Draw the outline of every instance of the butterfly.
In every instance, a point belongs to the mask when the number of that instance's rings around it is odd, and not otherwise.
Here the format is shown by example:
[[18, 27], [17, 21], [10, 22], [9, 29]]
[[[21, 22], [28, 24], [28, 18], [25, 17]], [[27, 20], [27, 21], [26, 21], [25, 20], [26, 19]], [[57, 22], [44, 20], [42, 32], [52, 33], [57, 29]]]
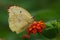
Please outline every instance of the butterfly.
[[11, 6], [11, 8], [10, 6], [8, 10], [9, 14], [8, 21], [9, 25], [9, 29], [10, 28], [12, 32], [16, 32], [18, 34], [25, 30], [28, 26], [29, 25], [34, 21], [33, 16], [25, 9], [21, 7], [17, 6]]

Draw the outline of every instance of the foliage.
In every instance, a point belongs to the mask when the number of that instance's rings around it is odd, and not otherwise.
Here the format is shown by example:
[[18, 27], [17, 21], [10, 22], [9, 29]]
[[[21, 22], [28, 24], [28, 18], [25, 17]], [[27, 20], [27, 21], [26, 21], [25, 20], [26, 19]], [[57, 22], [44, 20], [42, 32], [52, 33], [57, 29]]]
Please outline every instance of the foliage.
[[[24, 40], [21, 36], [27, 33], [26, 32], [26, 31], [23, 32], [17, 35], [16, 33], [11, 32], [10, 28], [9, 30], [8, 21], [8, 7], [11, 5], [15, 5], [20, 6], [26, 9], [30, 12], [33, 17], [34, 15], [34, 19], [38, 21], [39, 20], [43, 20], [46, 24], [47, 28], [46, 26], [46, 29], [44, 29], [42, 34], [37, 33], [36, 35], [32, 34], [30, 39], [25, 39], [28, 40], [60, 40], [60, 0], [0, 0], [0, 38], [2, 38], [6, 40]], [[38, 34], [39, 34], [39, 35], [38, 36]]]

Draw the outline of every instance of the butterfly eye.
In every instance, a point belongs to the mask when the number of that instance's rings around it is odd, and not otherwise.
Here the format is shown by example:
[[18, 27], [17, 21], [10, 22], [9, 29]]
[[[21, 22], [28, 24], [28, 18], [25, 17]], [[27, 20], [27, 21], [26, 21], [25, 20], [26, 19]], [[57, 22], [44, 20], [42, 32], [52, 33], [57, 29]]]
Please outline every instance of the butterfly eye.
[[19, 12], [22, 13], [22, 11]]

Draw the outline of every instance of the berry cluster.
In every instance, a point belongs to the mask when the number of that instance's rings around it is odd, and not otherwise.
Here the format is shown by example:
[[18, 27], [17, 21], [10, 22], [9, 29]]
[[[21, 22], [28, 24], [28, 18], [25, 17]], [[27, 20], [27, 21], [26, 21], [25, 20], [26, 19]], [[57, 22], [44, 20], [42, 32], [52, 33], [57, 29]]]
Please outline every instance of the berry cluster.
[[32, 34], [30, 33], [36, 34], [37, 32], [41, 33], [42, 32], [42, 28], [43, 29], [46, 27], [45, 23], [40, 20], [40, 21], [37, 22], [35, 21], [30, 25], [29, 26], [27, 29], [28, 34]]

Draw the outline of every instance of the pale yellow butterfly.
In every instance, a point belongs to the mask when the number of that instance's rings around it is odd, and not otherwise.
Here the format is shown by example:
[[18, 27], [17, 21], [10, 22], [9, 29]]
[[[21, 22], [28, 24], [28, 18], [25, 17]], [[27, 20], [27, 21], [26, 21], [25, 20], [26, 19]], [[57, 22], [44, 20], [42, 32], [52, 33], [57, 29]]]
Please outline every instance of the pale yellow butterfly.
[[16, 32], [18, 34], [25, 30], [28, 26], [30, 24], [35, 20], [33, 18], [28, 11], [21, 7], [16, 6], [12, 6], [8, 9], [9, 15], [8, 21], [9, 23], [9, 28], [10, 28], [12, 32]]

